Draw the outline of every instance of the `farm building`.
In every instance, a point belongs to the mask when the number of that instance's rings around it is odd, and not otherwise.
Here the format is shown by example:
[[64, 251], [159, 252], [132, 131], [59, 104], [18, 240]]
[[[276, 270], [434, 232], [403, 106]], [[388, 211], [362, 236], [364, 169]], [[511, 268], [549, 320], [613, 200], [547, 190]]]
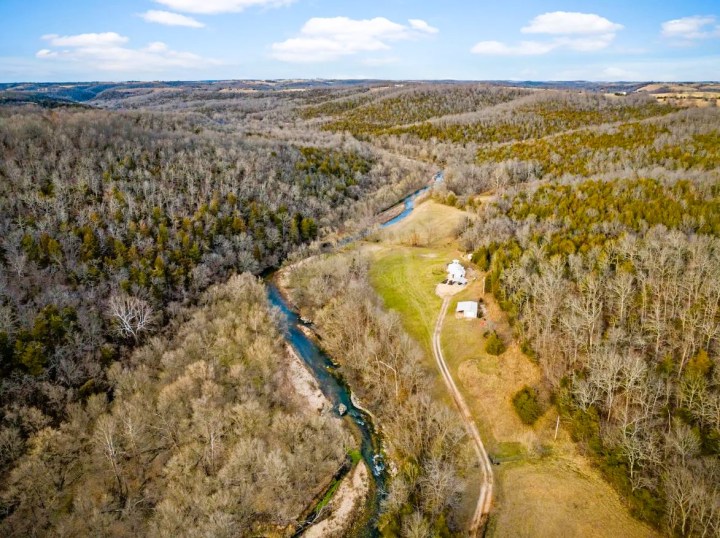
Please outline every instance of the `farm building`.
[[478, 302], [474, 301], [462, 301], [458, 303], [456, 309], [456, 317], [461, 318], [473, 319], [478, 317]]
[[448, 278], [447, 276], [448, 283], [452, 284], [455, 283], [463, 285], [467, 284], [466, 275], [466, 270], [459, 261], [460, 260], [455, 259], [447, 266]]

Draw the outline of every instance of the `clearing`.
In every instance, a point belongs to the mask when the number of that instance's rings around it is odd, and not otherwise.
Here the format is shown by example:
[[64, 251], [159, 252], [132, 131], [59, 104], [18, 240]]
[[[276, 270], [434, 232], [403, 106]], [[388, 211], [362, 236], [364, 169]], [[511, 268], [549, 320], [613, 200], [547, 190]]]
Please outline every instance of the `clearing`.
[[[619, 496], [586, 461], [561, 425], [558, 436], [554, 439], [557, 412], [551, 406], [532, 427], [523, 424], [512, 407], [511, 398], [524, 385], [539, 384], [542, 377], [539, 368], [519, 350], [505, 315], [491, 296], [482, 292], [482, 274], [476, 271], [465, 290], [451, 298], [441, 335], [442, 350], [450, 372], [469, 407], [489, 453], [500, 465], [494, 467], [496, 488], [487, 536], [603, 536], [646, 537], [655, 535], [652, 529], [631, 517]], [[457, 209], [429, 201], [420, 205], [405, 221], [381, 233], [380, 242], [367, 250], [372, 253], [371, 282], [385, 302], [386, 307], [399, 313], [405, 328], [426, 350], [428, 367], [437, 369], [432, 353], [432, 334], [443, 301], [435, 294], [435, 287], [444, 277], [446, 264], [454, 258], [462, 259], [455, 237], [467, 214]], [[476, 300], [483, 297], [488, 310], [488, 320], [456, 319], [453, 314], [457, 301]], [[484, 352], [484, 331], [494, 328], [509, 347], [499, 358]], [[468, 491], [463, 505], [465, 521], [472, 521], [479, 491], [477, 486], [474, 491]], [[439, 396], [451, 403], [447, 390], [439, 381], [437, 391]], [[477, 485], [483, 481], [478, 468]]]
[[471, 412], [463, 396], [458, 389], [445, 360], [441, 342], [442, 328], [451, 298], [451, 294], [446, 292], [436, 324], [432, 339], [433, 345], [433, 353], [446, 386], [454, 401], [468, 435], [471, 439], [475, 449], [482, 475], [480, 482], [480, 488], [474, 514], [468, 526], [470, 536], [477, 536], [491, 510], [493, 495], [493, 467]]

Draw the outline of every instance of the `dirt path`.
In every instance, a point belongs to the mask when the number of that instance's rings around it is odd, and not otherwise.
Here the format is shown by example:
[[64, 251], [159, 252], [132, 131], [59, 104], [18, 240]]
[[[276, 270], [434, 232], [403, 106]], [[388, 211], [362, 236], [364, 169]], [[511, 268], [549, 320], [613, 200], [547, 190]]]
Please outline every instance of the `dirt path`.
[[456, 386], [444, 358], [441, 345], [441, 332], [443, 323], [450, 301], [450, 297], [445, 297], [436, 323], [432, 339], [433, 353], [446, 385], [452, 396], [468, 433], [472, 440], [482, 470], [483, 478], [477, 505], [469, 530], [470, 536], [477, 536], [487, 514], [489, 514], [492, 502], [493, 484], [493, 469], [476, 425], [468, 407]]

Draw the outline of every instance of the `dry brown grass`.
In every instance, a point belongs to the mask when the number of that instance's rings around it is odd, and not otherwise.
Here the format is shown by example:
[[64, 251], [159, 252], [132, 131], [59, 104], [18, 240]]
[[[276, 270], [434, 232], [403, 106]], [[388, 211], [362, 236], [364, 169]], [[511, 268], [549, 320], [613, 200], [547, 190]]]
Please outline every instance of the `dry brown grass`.
[[[489, 453], [502, 463], [497, 467], [495, 505], [488, 536], [521, 536], [544, 537], [565, 536], [642, 537], [655, 535], [651, 529], [631, 517], [618, 495], [582, 457], [566, 431], [561, 427], [555, 440], [557, 412], [553, 406], [532, 426], [523, 425], [512, 405], [512, 396], [525, 385], [537, 386], [542, 384], [542, 374], [539, 367], [520, 351], [506, 317], [493, 298], [482, 291], [482, 281], [480, 278], [452, 300], [452, 311], [458, 301], [484, 299], [490, 321], [456, 319], [453, 315], [446, 318], [442, 338], [446, 358], [482, 432]], [[495, 329], [508, 345], [507, 351], [498, 357], [485, 354], [483, 333], [489, 328]]]
[[652, 83], [641, 88], [637, 91], [649, 93], [660, 103], [665, 103], [680, 107], [704, 107], [715, 106], [720, 97], [720, 84], [714, 83]]
[[646, 537], [657, 536], [654, 532], [630, 516], [615, 491], [579, 458], [545, 459], [539, 462], [507, 465], [498, 475], [498, 504], [490, 525], [488, 536], [501, 538], [581, 537], [585, 538]]
[[666, 94], [658, 94], [654, 95], [655, 99], [660, 103], [666, 103], [678, 107], [693, 107], [702, 108], [716, 106], [718, 99], [717, 95], [707, 95], [702, 93], [694, 94], [689, 94], [670, 93]]
[[[443, 329], [442, 340], [447, 362], [457, 378], [475, 417], [482, 417], [478, 422], [484, 435], [486, 444], [491, 454], [507, 454], [509, 450], [513, 456], [532, 454], [544, 440], [547, 426], [552, 436], [556, 415], [549, 410], [533, 428], [525, 426], [514, 411], [511, 400], [515, 393], [526, 385], [540, 385], [542, 378], [541, 370], [525, 356], [512, 339], [512, 331], [493, 300], [482, 292], [482, 280], [478, 280], [453, 299], [449, 308], [453, 312], [458, 301], [484, 299], [488, 309], [488, 320], [475, 320], [457, 319], [453, 316], [447, 316]], [[495, 329], [509, 348], [500, 356], [491, 356], [484, 351], [485, 338], [483, 333]]]
[[712, 82], [680, 83], [676, 82], [669, 82], [665, 83], [654, 83], [644, 86], [637, 91], [641, 92], [645, 92], [654, 94], [659, 93], [673, 92], [680, 93], [696, 92], [697, 91], [716, 92], [720, 91], [720, 83]]
[[416, 247], [446, 247], [455, 243], [456, 230], [470, 214], [466, 212], [456, 208], [440, 204], [431, 200], [427, 200], [418, 205], [408, 217], [399, 223], [389, 228], [382, 230], [380, 236], [383, 243], [398, 244]]

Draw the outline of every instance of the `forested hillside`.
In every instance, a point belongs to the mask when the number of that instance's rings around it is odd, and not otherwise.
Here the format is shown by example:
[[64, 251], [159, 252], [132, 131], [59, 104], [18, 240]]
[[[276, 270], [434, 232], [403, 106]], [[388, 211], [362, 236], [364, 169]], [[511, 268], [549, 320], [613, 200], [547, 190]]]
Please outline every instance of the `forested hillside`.
[[301, 404], [289, 376], [288, 356], [266, 303], [263, 285], [246, 273], [206, 292], [195, 310], [181, 313], [186, 320], [171, 339], [154, 338], [122, 364], [114, 363], [108, 375], [112, 399], [103, 394], [92, 395], [82, 404], [70, 404], [65, 422], [58, 427], [44, 427], [30, 437], [28, 454], [10, 474], [1, 500], [6, 516], [0, 527], [9, 536], [256, 536], [285, 535], [297, 526], [297, 520], [321, 482], [337, 470], [354, 441], [329, 414], [321, 416]]
[[608, 479], [630, 498], [636, 514], [681, 535], [714, 536], [720, 532], [720, 247], [720, 194], [717, 179], [701, 183], [681, 180], [621, 179], [552, 183], [509, 193], [481, 214], [481, 221], [465, 233], [465, 240], [480, 268], [490, 270], [486, 283], [515, 322], [525, 350], [540, 363], [575, 437], [596, 455]]
[[[0, 371], [2, 375], [0, 437], [0, 469], [6, 469], [24, 450], [27, 436], [67, 418], [67, 405], [110, 390], [105, 370], [129, 348], [159, 329], [202, 290], [238, 271], [259, 272], [280, 263], [290, 252], [347, 223], [360, 222], [396, 196], [396, 189], [424, 179], [422, 174], [391, 162], [358, 143], [331, 148], [244, 137], [233, 128], [223, 128], [201, 113], [108, 112], [99, 110], [44, 111], [32, 108], [0, 109]], [[404, 170], [404, 182], [394, 180]]]
[[686, 170], [690, 169], [711, 170], [720, 164], [718, 129], [720, 114], [716, 111], [711, 112], [695, 109], [657, 120], [641, 122], [633, 121], [614, 126], [581, 130], [552, 137], [494, 147], [483, 147], [478, 152], [478, 161], [528, 163], [535, 171], [536, 177], [572, 175], [590, 175], [606, 173], [615, 170], [639, 169], [657, 167], [673, 170]]
[[[459, 98], [455, 101], [453, 92], [436, 94], [438, 100], [457, 105], [453, 107], [436, 106], [432, 108], [433, 113], [420, 114], [410, 117], [392, 116], [396, 121], [384, 122], [385, 130], [374, 129], [371, 134], [414, 135], [421, 139], [464, 144], [473, 142], [478, 144], [535, 138], [580, 127], [645, 118], [668, 113], [674, 111], [671, 107], [657, 104], [652, 100], [642, 97], [635, 97], [621, 100], [604, 98], [594, 94], [543, 93], [529, 95], [521, 91], [497, 91], [484, 95], [484, 99], [476, 99], [467, 104]], [[422, 106], [423, 100], [408, 95], [403, 101], [409, 107]], [[430, 118], [455, 114], [463, 115], [401, 127], [397, 125], [413, 123]], [[343, 124], [331, 123], [325, 128], [332, 129], [341, 128]], [[370, 118], [376, 118], [370, 107], [364, 107]], [[393, 102], [387, 99], [374, 106], [387, 103], [388, 108], [392, 106]], [[515, 100], [511, 106], [494, 106]], [[353, 117], [348, 117], [345, 121], [353, 125]]]
[[481, 85], [460, 85], [452, 86], [432, 85], [427, 87], [419, 86], [414, 87], [374, 99], [366, 95], [354, 99], [337, 102], [332, 101], [326, 104], [303, 109], [303, 116], [309, 117], [330, 115], [334, 119], [322, 127], [330, 131], [348, 131], [357, 137], [400, 132], [392, 130], [397, 126], [409, 124], [447, 115], [470, 112], [513, 100], [528, 94], [528, 90], [520, 89], [497, 88]]

